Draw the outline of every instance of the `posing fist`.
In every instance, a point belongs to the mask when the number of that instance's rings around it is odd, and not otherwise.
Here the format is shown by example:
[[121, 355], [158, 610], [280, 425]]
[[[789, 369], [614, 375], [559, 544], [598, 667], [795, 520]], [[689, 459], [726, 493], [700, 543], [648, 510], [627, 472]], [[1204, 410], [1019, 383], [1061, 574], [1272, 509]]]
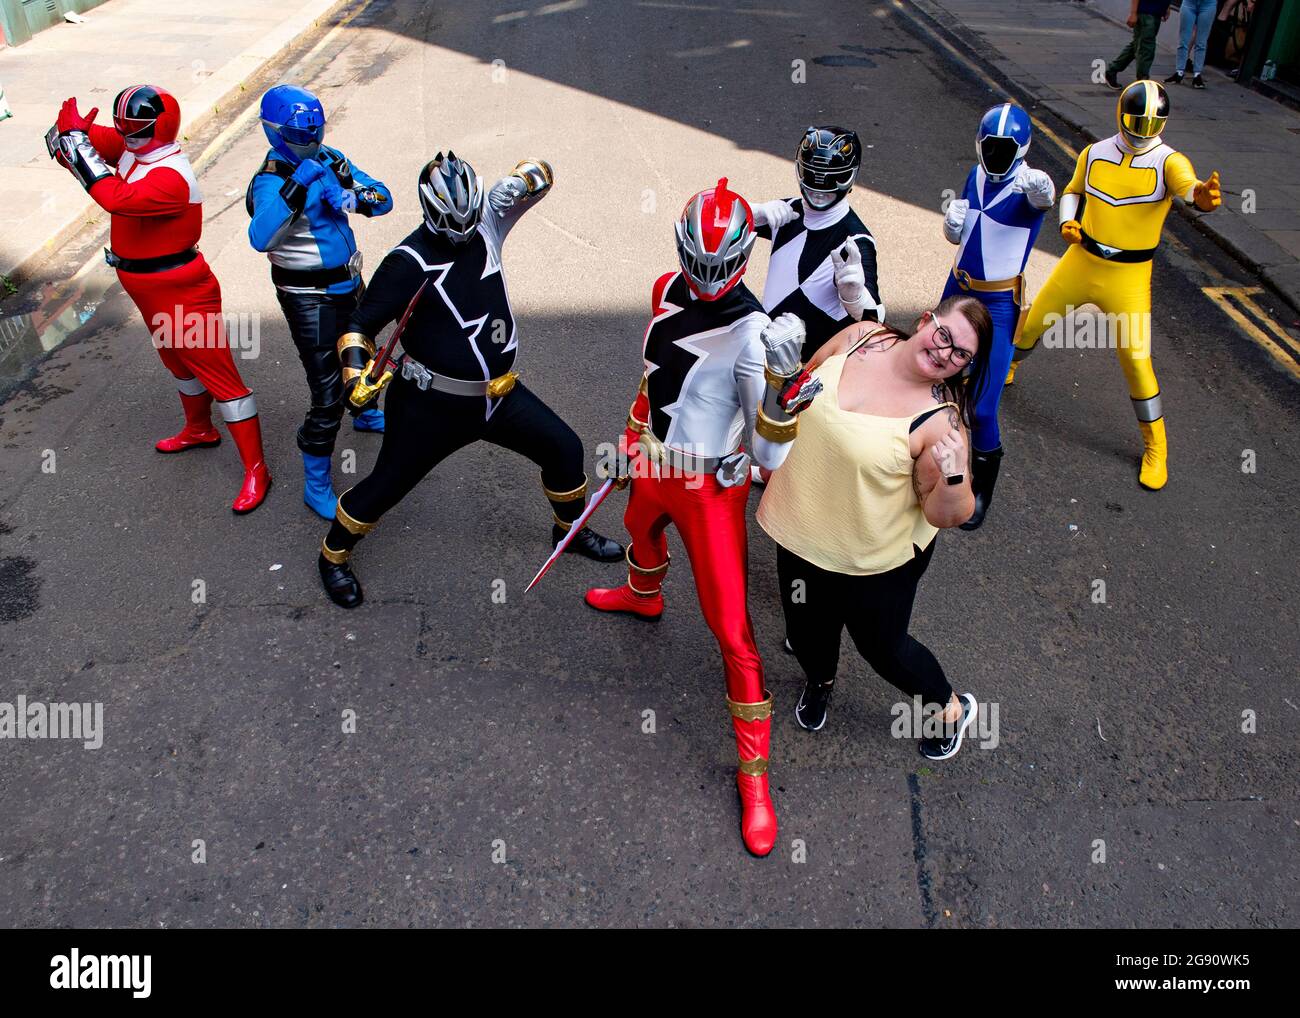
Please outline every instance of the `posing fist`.
[[1071, 219], [1062, 223], [1060, 227], [1061, 236], [1070, 244], [1076, 244], [1081, 243], [1081, 224], [1076, 220]]
[[786, 201], [779, 200], [752, 205], [755, 227], [769, 226], [774, 233], [797, 218], [797, 214]]
[[83, 116], [79, 112], [76, 98], [68, 98], [62, 105], [56, 122], [56, 126], [60, 135], [72, 130], [87, 132], [99, 112], [97, 107], [92, 109], [87, 115]]
[[1194, 189], [1193, 196], [1195, 205], [1201, 210], [1207, 212], [1212, 211], [1220, 206], [1222, 202], [1219, 176], [1217, 171], [1213, 171], [1207, 180], [1198, 183]]
[[1028, 201], [1034, 208], [1043, 210], [1051, 207], [1055, 200], [1055, 188], [1049, 175], [1041, 170], [1033, 169], [1022, 163], [1017, 173], [1014, 189], [1025, 194]]
[[515, 175], [510, 175], [503, 178], [496, 186], [492, 187], [488, 194], [488, 201], [491, 206], [499, 215], [503, 215], [528, 193], [528, 185], [524, 179]]
[[960, 431], [954, 428], [950, 430], [931, 447], [931, 453], [941, 472], [945, 478], [961, 477], [965, 475], [968, 456], [965, 441]]
[[788, 312], [780, 315], [763, 328], [760, 337], [766, 352], [766, 365], [775, 374], [786, 378], [798, 371], [802, 366], [801, 353], [805, 335], [805, 328], [801, 318]]
[[313, 158], [303, 160], [294, 171], [291, 177], [294, 181], [305, 187], [309, 187], [312, 182], [322, 179], [326, 174], [326, 168], [321, 162]]
[[969, 210], [969, 201], [965, 199], [956, 199], [949, 203], [944, 220], [943, 228], [946, 239], [955, 244], [960, 242], [961, 237]]

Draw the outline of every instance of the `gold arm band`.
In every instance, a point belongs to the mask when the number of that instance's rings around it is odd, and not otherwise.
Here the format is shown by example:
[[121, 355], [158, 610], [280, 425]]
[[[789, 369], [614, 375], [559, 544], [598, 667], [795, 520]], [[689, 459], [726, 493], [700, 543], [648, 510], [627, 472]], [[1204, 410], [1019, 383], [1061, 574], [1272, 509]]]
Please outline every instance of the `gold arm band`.
[[735, 701], [728, 696], [727, 703], [732, 716], [747, 722], [766, 720], [771, 717], [773, 706], [773, 697], [769, 694], [765, 700], [757, 703], [743, 703]]
[[336, 507], [336, 519], [350, 534], [363, 536], [371, 532], [377, 524], [375, 522], [367, 523], [359, 521], [352, 517], [342, 508], [341, 497]]
[[370, 338], [359, 332], [348, 332], [339, 337], [336, 346], [337, 352], [341, 358], [346, 350], [356, 348], [364, 350], [367, 360], [373, 357], [375, 352], [375, 347], [373, 342]]
[[739, 759], [738, 770], [743, 774], [754, 777], [758, 777], [764, 775], [768, 769], [768, 760], [763, 757], [758, 757], [751, 760]]
[[518, 162], [512, 171], [512, 175], [518, 176], [526, 182], [530, 194], [535, 193], [539, 188], [536, 178], [540, 174], [545, 187], [553, 185], [554, 176], [552, 167], [547, 161], [539, 159], [525, 159]]
[[[627, 423], [627, 427], [635, 431], [639, 434], [645, 433], [646, 429], [649, 428], [649, 420], [643, 421], [636, 417], [634, 413], [636, 401], [635, 398], [633, 403], [629, 410]], [[644, 373], [638, 387], [638, 398], [643, 395], [648, 398], [648, 381]]]
[[321, 547], [321, 555], [329, 562], [336, 565], [344, 564], [350, 558], [351, 550], [337, 551], [329, 548], [323, 539]]
[[584, 480], [581, 485], [569, 491], [562, 492], [554, 491], [546, 487], [544, 480], [542, 486], [547, 499], [554, 502], [570, 502], [585, 498], [588, 488], [588, 481], [584, 474]]
[[520, 373], [513, 371], [509, 371], [504, 374], [491, 379], [487, 386], [486, 395], [492, 398], [499, 398], [508, 394], [514, 388]]
[[758, 435], [770, 441], [778, 443], [784, 443], [792, 441], [797, 437], [798, 427], [798, 418], [793, 418], [786, 422], [777, 422], [766, 415], [760, 407], [757, 414], [755, 429]]
[[359, 377], [364, 374], [365, 369], [363, 368], [344, 366], [342, 369], [342, 379], [345, 385], [354, 379]]
[[778, 375], [774, 372], [765, 364], [764, 367], [764, 374], [767, 384], [778, 393], [785, 388], [787, 384], [803, 370], [802, 364], [791, 374], [787, 376]]
[[670, 566], [671, 556], [669, 555], [661, 565], [651, 568], [640, 567], [632, 560], [632, 546], [630, 542], [625, 552], [625, 557], [630, 570], [641, 576], [651, 577], [664, 575]]

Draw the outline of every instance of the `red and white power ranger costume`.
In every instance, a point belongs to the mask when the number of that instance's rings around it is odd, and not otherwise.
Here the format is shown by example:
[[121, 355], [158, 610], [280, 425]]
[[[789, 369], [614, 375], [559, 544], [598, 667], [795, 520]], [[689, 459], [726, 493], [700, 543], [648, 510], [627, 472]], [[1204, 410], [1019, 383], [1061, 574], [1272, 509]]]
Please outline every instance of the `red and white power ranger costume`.
[[[644, 338], [645, 372], [624, 433], [632, 486], [624, 523], [633, 541], [627, 548], [628, 582], [619, 588], [588, 590], [585, 601], [594, 608], [657, 619], [663, 612], [662, 581], [670, 562], [664, 530], [675, 523], [689, 556], [703, 613], [723, 655], [727, 695], [739, 756], [737, 784], [742, 804], [742, 838], [752, 854], [766, 856], [775, 844], [777, 823], [767, 781], [772, 701], [767, 692], [747, 606], [747, 541], [745, 510], [750, 481], [749, 458], [772, 470], [782, 463], [798, 428], [794, 413], [806, 406], [817, 386], [802, 370], [803, 323], [793, 314], [770, 320], [756, 297], [740, 282], [755, 238], [752, 211], [744, 199], [727, 188], [725, 179], [690, 200], [676, 228], [681, 271], [661, 276], [653, 286], [652, 317]], [[808, 397], [801, 402], [784, 394], [801, 392]]]
[[122, 91], [114, 101], [114, 129], [94, 125], [97, 109], [82, 117], [73, 98], [66, 101], [47, 140], [51, 155], [75, 175], [93, 199], [111, 215], [111, 249], [105, 256], [146, 322], [162, 361], [177, 381], [186, 423], [180, 432], [155, 444], [159, 452], [172, 453], [219, 444], [221, 438], [209, 415], [214, 398], [237, 446], [245, 471], [243, 485], [231, 508], [237, 513], [250, 512], [262, 503], [272, 480], [265, 461], [255, 401], [233, 361], [224, 331], [220, 285], [197, 247], [202, 227], [201, 196], [193, 170], [176, 140], [181, 115], [175, 98], [162, 89], [142, 84]]

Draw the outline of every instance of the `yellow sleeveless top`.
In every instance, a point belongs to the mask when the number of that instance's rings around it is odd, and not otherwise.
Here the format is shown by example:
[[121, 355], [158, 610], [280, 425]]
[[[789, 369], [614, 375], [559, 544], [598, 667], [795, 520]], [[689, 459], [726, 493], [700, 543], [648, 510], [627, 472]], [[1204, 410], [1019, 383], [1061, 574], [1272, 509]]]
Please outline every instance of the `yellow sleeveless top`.
[[930, 409], [908, 417], [891, 418], [846, 411], [839, 407], [838, 386], [847, 359], [860, 343], [845, 354], [828, 357], [814, 373], [825, 388], [799, 418], [799, 433], [783, 465], [770, 477], [755, 518], [766, 533], [781, 546], [822, 569], [844, 574], [867, 575], [889, 571], [913, 559], [915, 546], [925, 550], [939, 530], [925, 519], [914, 488], [909, 436], [912, 422]]

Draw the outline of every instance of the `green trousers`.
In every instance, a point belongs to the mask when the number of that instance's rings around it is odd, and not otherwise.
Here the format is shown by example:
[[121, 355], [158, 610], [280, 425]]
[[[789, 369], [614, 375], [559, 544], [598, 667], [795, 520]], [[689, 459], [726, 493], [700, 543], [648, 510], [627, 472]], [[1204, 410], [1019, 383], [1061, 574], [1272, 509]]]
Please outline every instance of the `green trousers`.
[[1130, 65], [1136, 56], [1136, 79], [1141, 80], [1149, 77], [1156, 50], [1156, 41], [1161, 21], [1156, 15], [1138, 14], [1131, 41], [1108, 66], [1108, 71], [1116, 76]]

